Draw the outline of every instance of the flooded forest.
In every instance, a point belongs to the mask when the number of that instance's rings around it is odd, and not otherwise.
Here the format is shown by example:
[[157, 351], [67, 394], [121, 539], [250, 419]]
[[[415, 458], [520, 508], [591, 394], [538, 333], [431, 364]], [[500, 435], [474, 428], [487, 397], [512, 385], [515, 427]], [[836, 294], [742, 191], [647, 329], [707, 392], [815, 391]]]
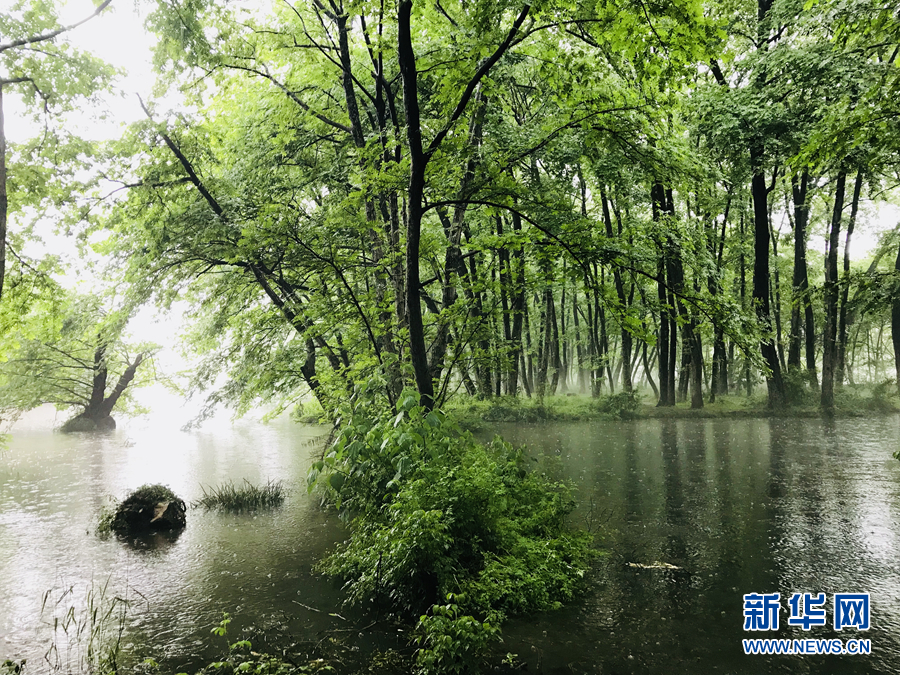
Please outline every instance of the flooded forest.
[[882, 0], [604, 1], [372, 0], [14, 0], [0, 9], [0, 674], [15, 675], [508, 673], [705, 674], [820, 673], [880, 675], [900, 671], [900, 17]]

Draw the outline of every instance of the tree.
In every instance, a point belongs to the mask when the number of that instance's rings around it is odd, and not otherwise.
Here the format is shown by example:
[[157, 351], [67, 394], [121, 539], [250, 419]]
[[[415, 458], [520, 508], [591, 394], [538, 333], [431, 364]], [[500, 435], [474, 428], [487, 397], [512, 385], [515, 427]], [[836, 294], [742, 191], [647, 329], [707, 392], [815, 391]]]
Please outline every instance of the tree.
[[46, 304], [34, 308], [34, 315], [23, 319], [20, 331], [7, 338], [8, 359], [0, 364], [0, 409], [8, 411], [26, 411], [49, 402], [60, 409], [79, 411], [63, 426], [63, 430], [78, 431], [116, 428], [111, 413], [127, 399], [139, 367], [156, 350], [153, 345], [129, 345], [121, 338], [128, 319], [128, 312], [124, 310], [105, 312], [96, 297], [68, 294], [57, 288], [57, 297]]
[[[3, 296], [7, 259], [9, 204], [7, 141], [4, 122], [4, 91], [19, 93], [28, 104], [40, 114], [49, 115], [72, 109], [78, 99], [88, 98], [108, 84], [112, 71], [107, 65], [58, 39], [65, 34], [99, 15], [111, 4], [112, 0], [103, 0], [89, 16], [75, 23], [63, 26], [59, 21], [56, 4], [42, 0], [18, 0], [11, 8], [0, 15], [0, 33], [5, 41], [0, 44], [0, 301]], [[59, 159], [57, 155], [53, 164], [57, 166]], [[45, 146], [46, 138], [39, 146]]]

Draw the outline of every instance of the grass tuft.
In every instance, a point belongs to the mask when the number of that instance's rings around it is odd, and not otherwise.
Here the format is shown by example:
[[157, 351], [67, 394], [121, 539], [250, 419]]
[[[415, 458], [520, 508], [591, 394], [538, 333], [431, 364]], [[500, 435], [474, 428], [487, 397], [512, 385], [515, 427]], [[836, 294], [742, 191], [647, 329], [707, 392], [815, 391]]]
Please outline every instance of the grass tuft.
[[281, 505], [285, 498], [285, 490], [282, 481], [269, 481], [261, 486], [254, 485], [245, 479], [242, 485], [236, 485], [231, 481], [215, 487], [205, 488], [201, 486], [204, 495], [191, 506], [232, 511], [242, 511], [276, 507]]

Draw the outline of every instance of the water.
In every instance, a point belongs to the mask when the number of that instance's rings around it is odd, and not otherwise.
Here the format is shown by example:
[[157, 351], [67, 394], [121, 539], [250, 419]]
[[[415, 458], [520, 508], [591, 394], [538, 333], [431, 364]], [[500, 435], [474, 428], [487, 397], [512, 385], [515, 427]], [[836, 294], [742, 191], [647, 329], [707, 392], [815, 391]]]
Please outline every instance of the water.
[[[694, 420], [552, 425], [500, 429], [507, 439], [559, 458], [558, 472], [579, 486], [578, 519], [606, 533], [602, 544], [610, 554], [598, 563], [590, 591], [583, 600], [558, 612], [512, 623], [505, 633], [505, 650], [517, 654], [540, 672], [700, 674], [823, 673], [900, 673], [900, 463], [890, 457], [900, 446], [900, 417], [826, 422], [806, 420]], [[787, 600], [793, 592], [826, 592], [828, 626], [832, 625], [831, 593], [871, 592], [871, 630], [812, 628], [808, 633], [787, 625]], [[748, 637], [871, 639], [871, 656], [745, 656], [740, 641]], [[781, 592], [781, 631], [750, 633], [743, 632], [743, 594]], [[659, 561], [678, 566], [681, 570], [648, 570], [627, 566], [629, 562], [648, 564]]]
[[[824, 422], [807, 420], [651, 421], [499, 427], [506, 438], [552, 458], [551, 469], [578, 486], [576, 521], [598, 532], [608, 554], [595, 564], [586, 596], [562, 610], [509, 623], [500, 650], [528, 663], [530, 672], [636, 674], [897, 673], [900, 666], [900, 464], [890, 456], [900, 445], [900, 417]], [[22, 429], [0, 457], [0, 657], [41, 662], [53, 632], [52, 622], [72, 607], [83, 608], [86, 590], [104, 583], [134, 601], [124, 638], [165, 663], [166, 671], [195, 667], [220, 655], [224, 642], [209, 635], [224, 610], [234, 615], [231, 636], [248, 627], [282, 627], [300, 639], [313, 639], [363, 620], [340, 609], [341, 592], [311, 571], [312, 564], [346, 533], [305, 494], [304, 479], [321, 430], [280, 421], [267, 425], [249, 422], [186, 434], [148, 423], [134, 424], [107, 436], [60, 435], [43, 428]], [[106, 495], [121, 496], [144, 482], [164, 482], [189, 501], [201, 496], [200, 486], [245, 479], [258, 483], [279, 478], [294, 488], [283, 508], [254, 516], [188, 510], [188, 528], [176, 540], [135, 547], [115, 539], [101, 540], [90, 532]], [[814, 628], [808, 632], [786, 627], [788, 597], [794, 592], [826, 592], [829, 598], [833, 592], [871, 592], [872, 629], [859, 636], [854, 629]], [[740, 639], [748, 637], [871, 638], [871, 656], [744, 656]], [[780, 632], [750, 634], [743, 632], [743, 593], [780, 592], [783, 597]], [[660, 561], [678, 566], [680, 570], [637, 569], [626, 564]], [[53, 591], [41, 616], [41, 598], [48, 589]], [[63, 648], [59, 660], [78, 659]]]
[[[51, 668], [43, 658], [54, 639], [53, 620], [63, 621], [70, 608], [79, 622], [86, 617], [87, 594], [107, 585], [107, 599], [117, 596], [132, 600], [125, 639], [175, 670], [196, 667], [221, 655], [226, 641], [209, 633], [225, 611], [235, 615], [230, 632], [232, 640], [245, 627], [283, 626], [298, 636], [312, 638], [324, 630], [347, 627], [328, 613], [340, 611], [340, 591], [310, 572], [312, 564], [345, 535], [338, 522], [324, 513], [305, 492], [305, 474], [315, 450], [321, 446], [321, 428], [299, 426], [285, 420], [267, 425], [249, 422], [212, 431], [185, 433], [140, 423], [108, 435], [65, 435], [39, 428], [17, 432], [0, 458], [0, 658], [27, 659], [36, 673]], [[201, 487], [245, 479], [258, 484], [270, 479], [283, 480], [291, 492], [282, 508], [253, 515], [236, 515], [188, 509], [188, 527], [174, 539], [163, 537], [134, 546], [114, 538], [102, 540], [93, 533], [100, 507], [110, 494], [120, 498], [143, 483], [166, 483], [188, 503], [202, 496]], [[55, 640], [60, 654], [51, 654], [51, 662], [76, 667], [85, 645], [66, 645], [65, 634], [57, 627]], [[42, 613], [42, 597], [51, 591]]]

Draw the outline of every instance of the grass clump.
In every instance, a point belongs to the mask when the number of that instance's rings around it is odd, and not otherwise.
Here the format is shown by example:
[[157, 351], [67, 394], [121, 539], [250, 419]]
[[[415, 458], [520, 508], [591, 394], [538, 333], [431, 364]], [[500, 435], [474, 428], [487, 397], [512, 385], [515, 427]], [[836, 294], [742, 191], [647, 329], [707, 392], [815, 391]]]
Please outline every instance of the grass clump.
[[262, 485], [254, 485], [245, 479], [241, 485], [236, 485], [231, 481], [215, 487], [205, 488], [201, 486], [204, 495], [191, 505], [195, 507], [203, 507], [207, 509], [217, 509], [236, 512], [277, 507], [283, 503], [285, 498], [285, 490], [282, 481], [268, 481]]
[[104, 538], [108, 537], [114, 533], [113, 525], [119, 504], [118, 500], [110, 496], [100, 508], [96, 533]]
[[477, 672], [488, 644], [499, 637], [499, 629], [506, 616], [556, 608], [576, 594], [593, 553], [591, 535], [571, 529], [566, 521], [574, 506], [569, 487], [531, 469], [522, 452], [499, 440], [482, 446], [439, 411], [423, 411], [414, 393], [405, 392], [398, 406], [401, 412], [387, 417], [358, 394], [336, 441], [309, 472], [310, 487], [323, 489], [326, 497], [352, 525], [351, 538], [320, 564], [319, 570], [344, 581], [349, 604], [381, 610], [415, 625], [418, 673]]

